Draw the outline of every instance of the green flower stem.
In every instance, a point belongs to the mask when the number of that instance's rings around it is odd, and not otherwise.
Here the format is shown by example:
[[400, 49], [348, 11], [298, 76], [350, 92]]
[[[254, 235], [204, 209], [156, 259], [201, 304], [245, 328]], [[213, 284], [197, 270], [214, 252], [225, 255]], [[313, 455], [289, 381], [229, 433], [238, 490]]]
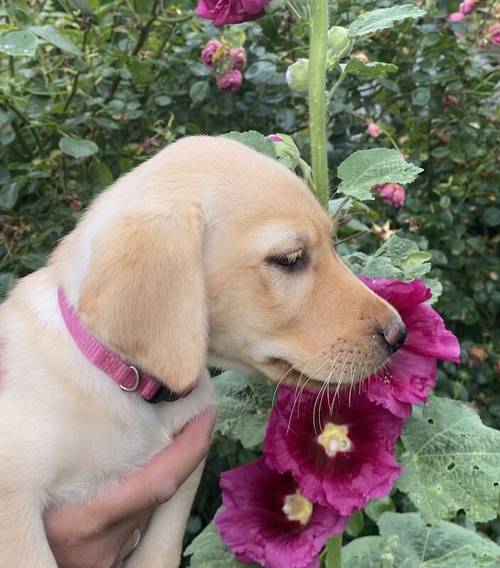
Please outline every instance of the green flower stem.
[[343, 72], [342, 71], [339, 77], [330, 90], [327, 99], [327, 104], [329, 104], [332, 99], [335, 92], [340, 86], [343, 82], [347, 76], [347, 73]]
[[325, 90], [326, 78], [326, 60], [328, 25], [328, 0], [311, 0], [310, 25], [309, 72], [309, 113], [312, 162], [314, 189], [316, 196], [324, 208], [328, 208], [329, 192], [329, 185], [327, 156], [326, 115], [326, 94]]
[[326, 548], [327, 551], [325, 568], [342, 568], [341, 552], [342, 546], [342, 533], [337, 535], [328, 541]]

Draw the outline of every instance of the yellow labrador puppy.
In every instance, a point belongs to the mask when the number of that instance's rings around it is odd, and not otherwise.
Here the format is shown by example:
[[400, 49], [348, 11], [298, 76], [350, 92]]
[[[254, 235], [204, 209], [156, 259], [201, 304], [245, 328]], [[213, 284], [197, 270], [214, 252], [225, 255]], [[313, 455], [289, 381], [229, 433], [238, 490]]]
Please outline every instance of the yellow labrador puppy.
[[[380, 367], [404, 339], [404, 328], [396, 311], [364, 286], [345, 267], [332, 249], [330, 220], [301, 180], [276, 162], [236, 142], [224, 138], [192, 137], [176, 142], [122, 178], [96, 198], [76, 228], [59, 244], [47, 266], [21, 280], [0, 309], [0, 568], [56, 568], [41, 521], [44, 509], [64, 502], [84, 499], [151, 458], [191, 419], [215, 401], [206, 366], [208, 360], [223, 368], [259, 371], [274, 381], [294, 382], [302, 375], [318, 381], [339, 381], [339, 369], [357, 379]], [[178, 567], [184, 527], [200, 475], [198, 470], [173, 499], [157, 510], [146, 535], [126, 565], [130, 568]]]

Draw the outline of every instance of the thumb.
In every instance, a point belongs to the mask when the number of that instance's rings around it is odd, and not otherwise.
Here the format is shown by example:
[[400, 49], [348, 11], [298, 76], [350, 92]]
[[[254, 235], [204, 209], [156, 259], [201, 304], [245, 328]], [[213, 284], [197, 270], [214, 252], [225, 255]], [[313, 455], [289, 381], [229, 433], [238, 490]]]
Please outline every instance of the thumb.
[[117, 484], [111, 487], [93, 501], [94, 514], [106, 524], [111, 524], [126, 517], [157, 506], [170, 499], [196, 468], [207, 454], [211, 440], [212, 432], [216, 419], [215, 409], [209, 408], [185, 426], [168, 447], [156, 454], [145, 466], [125, 477]]

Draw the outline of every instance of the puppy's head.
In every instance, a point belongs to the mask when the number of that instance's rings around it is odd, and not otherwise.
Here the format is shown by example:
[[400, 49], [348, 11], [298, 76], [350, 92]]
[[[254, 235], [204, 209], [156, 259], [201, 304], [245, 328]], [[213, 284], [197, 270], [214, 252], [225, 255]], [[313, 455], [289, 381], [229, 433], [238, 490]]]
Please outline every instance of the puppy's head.
[[275, 381], [294, 382], [301, 380], [338, 382], [359, 380], [382, 366], [404, 339], [404, 327], [396, 311], [362, 284], [343, 264], [333, 249], [331, 221], [302, 181], [276, 162], [236, 142], [222, 138], [199, 137], [182, 139], [124, 178], [91, 209], [87, 223], [102, 207], [110, 207], [114, 196], [122, 200], [122, 210], [92, 237], [92, 254], [80, 287], [79, 308], [87, 326], [99, 337], [141, 367], [165, 381], [171, 389], [181, 390], [193, 384], [207, 355], [219, 367], [259, 370]]

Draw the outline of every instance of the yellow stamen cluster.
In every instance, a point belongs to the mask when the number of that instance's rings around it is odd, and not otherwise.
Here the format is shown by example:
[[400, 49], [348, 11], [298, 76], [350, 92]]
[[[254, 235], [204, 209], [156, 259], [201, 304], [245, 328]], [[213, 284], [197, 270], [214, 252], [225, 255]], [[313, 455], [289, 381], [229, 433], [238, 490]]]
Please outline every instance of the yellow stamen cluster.
[[324, 447], [325, 451], [329, 457], [333, 457], [338, 452], [342, 452], [349, 451], [352, 446], [351, 441], [348, 436], [348, 428], [344, 425], [338, 425], [328, 422], [325, 427], [317, 439], [318, 443]]
[[313, 506], [311, 502], [300, 494], [298, 490], [293, 494], [286, 496], [282, 510], [290, 521], [297, 521], [304, 526], [310, 521], [313, 511]]

